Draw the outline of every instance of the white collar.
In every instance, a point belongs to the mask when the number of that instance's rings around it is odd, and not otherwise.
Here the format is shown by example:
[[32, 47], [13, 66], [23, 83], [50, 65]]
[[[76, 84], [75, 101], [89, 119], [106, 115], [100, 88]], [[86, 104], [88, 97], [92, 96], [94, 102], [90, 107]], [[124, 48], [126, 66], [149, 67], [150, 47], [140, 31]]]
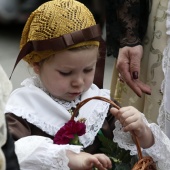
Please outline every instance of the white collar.
[[39, 77], [37, 76], [38, 75], [34, 76], [30, 78], [25, 79], [21, 84], [23, 86], [30, 87], [28, 86], [33, 85], [39, 88], [43, 91], [55, 101], [59, 104], [63, 106], [65, 108], [67, 109], [65, 110], [70, 110], [72, 108], [76, 108], [76, 106], [80, 101], [80, 97], [77, 98], [73, 101], [69, 102], [64, 100], [59, 100], [61, 99], [56, 98], [48, 92], [44, 86], [43, 85]]
[[[18, 116], [23, 118], [41, 129], [47, 133], [54, 136], [56, 132], [70, 119], [71, 115], [63, 105], [61, 105], [55, 101], [45, 92], [41, 88], [36, 87], [34, 83], [31, 83], [32, 79], [27, 79], [22, 83], [25, 87], [20, 88], [13, 91], [7, 103], [5, 113], [11, 112]], [[97, 133], [102, 126], [105, 118], [107, 114], [109, 108], [109, 104], [105, 102], [98, 100], [91, 100], [80, 109], [79, 114], [77, 118], [86, 118], [86, 134], [79, 138], [81, 142], [85, 147], [92, 143]], [[88, 91], [81, 95], [81, 100], [91, 97], [96, 96], [102, 96], [110, 99], [110, 90], [99, 89], [96, 85], [92, 84]]]

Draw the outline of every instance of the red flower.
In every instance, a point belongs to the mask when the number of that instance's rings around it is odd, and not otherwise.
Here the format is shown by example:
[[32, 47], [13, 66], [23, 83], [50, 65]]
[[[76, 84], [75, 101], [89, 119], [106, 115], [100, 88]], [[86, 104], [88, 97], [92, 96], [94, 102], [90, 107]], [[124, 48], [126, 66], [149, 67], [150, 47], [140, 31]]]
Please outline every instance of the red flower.
[[85, 132], [86, 127], [84, 123], [77, 121], [77, 122], [73, 120], [70, 120], [61, 128], [60, 129], [56, 134], [54, 138], [54, 143], [57, 144], [70, 144], [71, 141], [72, 145], [74, 141], [74, 144], [78, 144], [78, 136], [81, 136], [86, 133]]

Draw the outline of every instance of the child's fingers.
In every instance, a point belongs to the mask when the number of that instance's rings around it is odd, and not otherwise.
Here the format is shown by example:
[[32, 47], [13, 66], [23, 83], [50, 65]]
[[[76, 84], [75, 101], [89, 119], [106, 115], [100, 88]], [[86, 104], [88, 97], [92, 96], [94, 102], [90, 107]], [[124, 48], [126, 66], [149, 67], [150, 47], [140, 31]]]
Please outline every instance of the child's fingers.
[[132, 132], [132, 130], [134, 134], [135, 133], [139, 138], [143, 132], [142, 132], [144, 128], [145, 130], [143, 123], [141, 121], [137, 120], [137, 121], [127, 125], [127, 126], [124, 127], [124, 131], [127, 132], [128, 131]]
[[116, 117], [117, 117], [118, 113], [119, 110], [113, 107], [110, 109], [111, 114]]
[[104, 154], [95, 154], [94, 156], [98, 159], [105, 169], [106, 167], [107, 169], [112, 167], [112, 163], [108, 156], [107, 156]]
[[131, 113], [127, 111], [129, 109], [125, 108], [122, 108], [119, 110], [115, 108], [111, 108], [110, 111], [115, 117], [118, 121], [119, 120], [122, 125], [123, 125], [123, 124], [126, 119], [127, 118], [132, 115], [131, 114]]
[[117, 118], [125, 112], [126, 112], [131, 108], [129, 107], [123, 107], [118, 110], [117, 108], [112, 107], [110, 110], [111, 113], [116, 117], [117, 117]]
[[94, 161], [93, 163], [94, 167], [98, 169], [99, 170], [108, 170], [102, 165], [103, 164], [99, 162], [101, 161], [96, 160], [98, 161]]
[[133, 131], [133, 130], [137, 130], [138, 126], [136, 122], [133, 122], [127, 125], [124, 125], [123, 128], [124, 132]]
[[133, 112], [127, 112], [123, 114], [122, 114], [119, 119], [123, 127], [125, 127], [130, 124], [137, 121], [141, 121], [142, 120], [140, 115], [134, 113], [133, 115]]
[[134, 108], [130, 106], [129, 107], [125, 107], [121, 108], [118, 110], [114, 109], [116, 108], [111, 109], [111, 111], [114, 115], [120, 122], [122, 125], [123, 126], [125, 126], [129, 124], [138, 120], [139, 119], [141, 119], [141, 115], [139, 111]]

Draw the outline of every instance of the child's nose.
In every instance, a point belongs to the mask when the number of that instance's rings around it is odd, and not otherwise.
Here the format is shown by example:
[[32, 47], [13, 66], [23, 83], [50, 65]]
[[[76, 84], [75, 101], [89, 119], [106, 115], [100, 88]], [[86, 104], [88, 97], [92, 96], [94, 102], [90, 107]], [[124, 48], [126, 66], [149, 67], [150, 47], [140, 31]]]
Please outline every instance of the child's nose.
[[81, 76], [76, 76], [72, 82], [72, 86], [80, 86], [84, 85], [84, 78]]

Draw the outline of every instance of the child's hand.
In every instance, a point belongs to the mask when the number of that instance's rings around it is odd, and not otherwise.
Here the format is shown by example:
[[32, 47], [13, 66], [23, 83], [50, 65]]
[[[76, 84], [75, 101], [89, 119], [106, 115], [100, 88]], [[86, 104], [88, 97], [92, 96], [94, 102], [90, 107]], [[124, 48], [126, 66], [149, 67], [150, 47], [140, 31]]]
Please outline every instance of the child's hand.
[[142, 147], [145, 148], [147, 148], [153, 145], [154, 141], [154, 139], [151, 131], [149, 127], [143, 122], [142, 115], [138, 110], [131, 106], [127, 106], [129, 107], [123, 107], [119, 109], [119, 110], [115, 108], [111, 108], [110, 110], [113, 115], [119, 120], [123, 127], [123, 129], [125, 132], [129, 132], [128, 131], [136, 135], [138, 138]]
[[[101, 170], [104, 168], [105, 169], [111, 169], [112, 167], [112, 163], [110, 159], [109, 160], [109, 156], [108, 158], [105, 154], [94, 154], [93, 156], [97, 158], [100, 163], [101, 165], [102, 163], [102, 169]], [[100, 169], [100, 168], [94, 165], [96, 167], [99, 169]]]
[[97, 154], [93, 155], [85, 152], [80, 152], [82, 153], [77, 154], [71, 151], [67, 151], [67, 155], [69, 159], [69, 165], [67, 165], [71, 168], [69, 169], [78, 170], [92, 170], [93, 166], [94, 167], [98, 168], [98, 170], [106, 170], [111, 168], [112, 166], [112, 164], [110, 160], [106, 155], [102, 154]]
[[127, 107], [123, 107], [119, 109], [119, 110], [115, 108], [111, 108], [111, 113], [119, 120], [122, 125], [125, 132], [129, 131], [135, 133], [138, 137], [142, 136], [146, 127], [146, 126], [143, 121], [142, 118], [141, 113], [136, 109], [133, 107], [129, 106]]

